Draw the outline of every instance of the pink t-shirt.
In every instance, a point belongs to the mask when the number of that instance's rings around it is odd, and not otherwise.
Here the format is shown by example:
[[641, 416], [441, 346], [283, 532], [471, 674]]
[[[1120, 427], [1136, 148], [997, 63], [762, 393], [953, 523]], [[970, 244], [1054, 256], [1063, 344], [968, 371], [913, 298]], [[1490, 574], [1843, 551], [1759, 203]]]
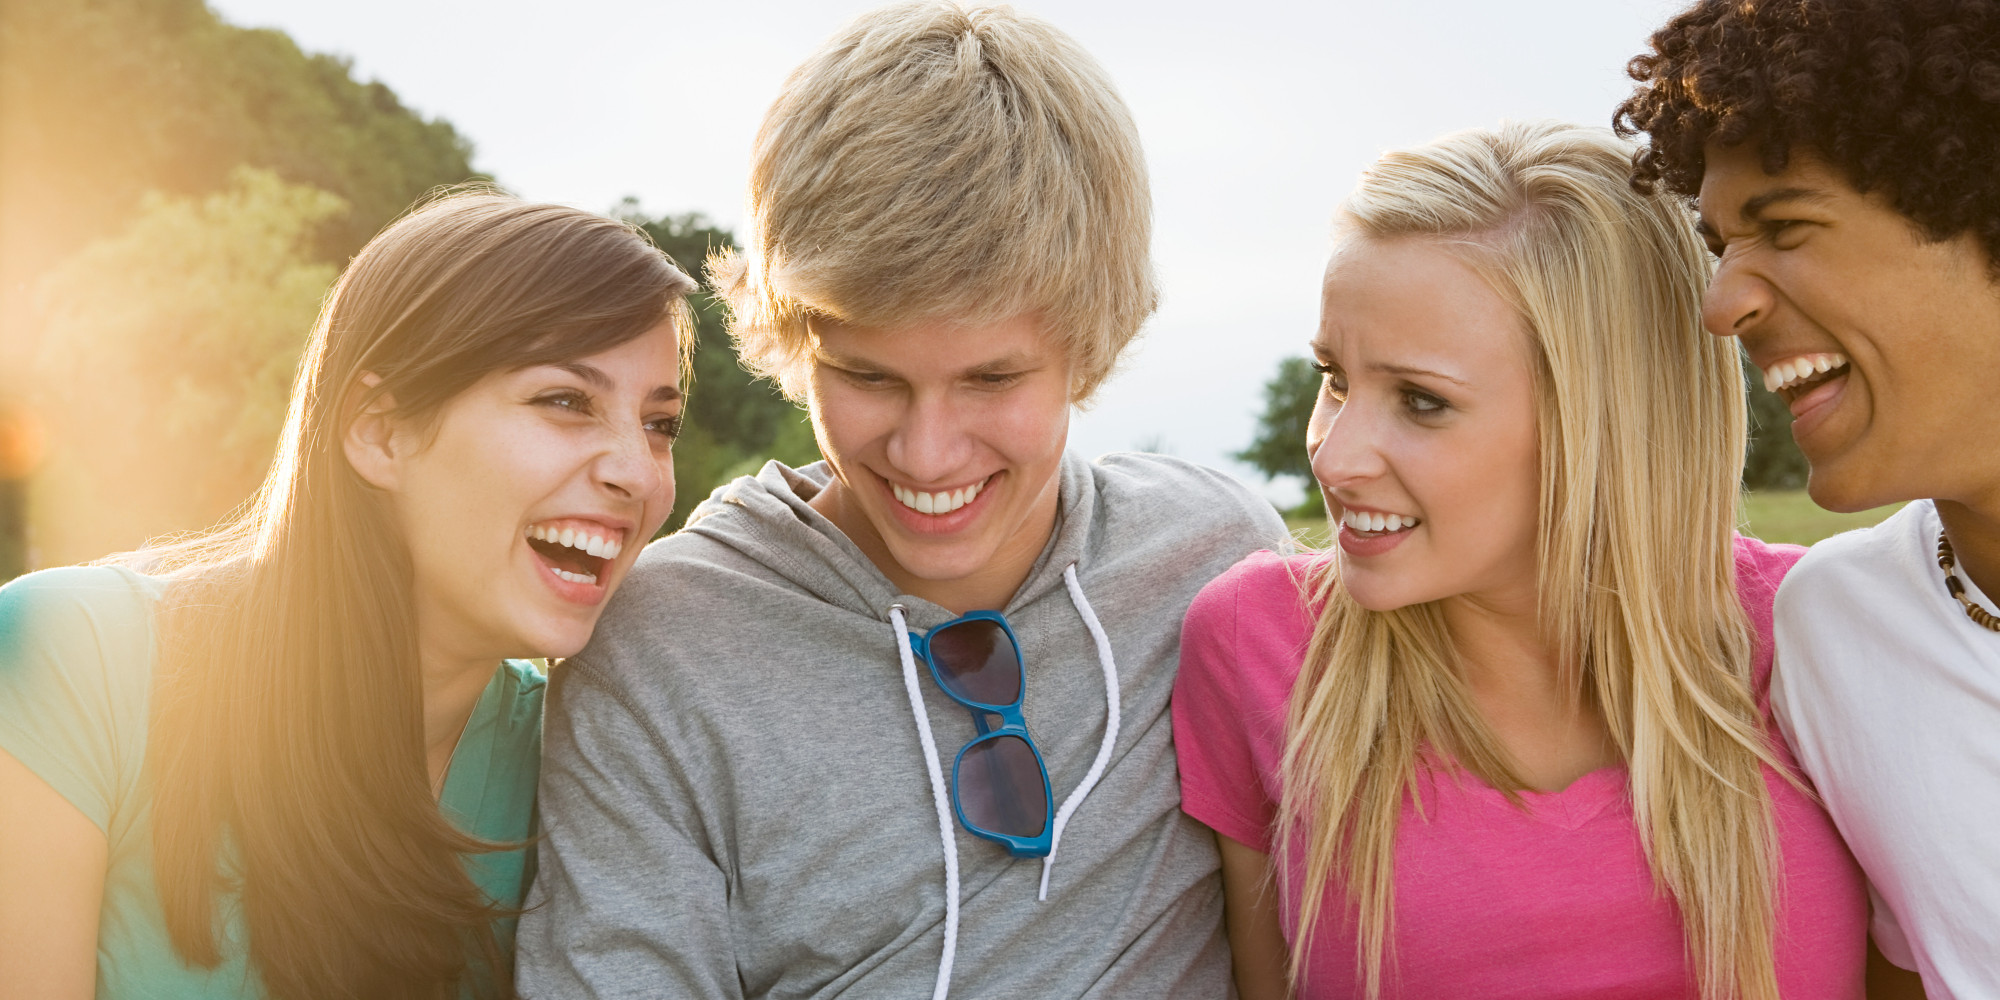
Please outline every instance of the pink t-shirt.
[[[1618, 765], [1589, 773], [1558, 793], [1525, 793], [1526, 812], [1474, 777], [1429, 779], [1422, 789], [1428, 821], [1406, 801], [1395, 845], [1395, 912], [1391, 962], [1385, 964], [1383, 997], [1431, 1000], [1507, 998], [1625, 1000], [1696, 997], [1677, 907], [1669, 894], [1655, 891], [1627, 794], [1627, 771]], [[1187, 615], [1173, 713], [1185, 811], [1217, 832], [1264, 853], [1272, 853], [1286, 710], [1313, 624], [1296, 581], [1313, 556], [1251, 555], [1202, 590]], [[1864, 879], [1823, 809], [1768, 770], [1781, 854], [1776, 961], [1782, 995], [1800, 1000], [1858, 1000], [1862, 997], [1868, 912]], [[1739, 591], [1755, 633], [1755, 689], [1768, 718], [1772, 602], [1779, 580], [1804, 551], [1740, 538], [1736, 544]], [[1346, 903], [1334, 892], [1324, 906], [1301, 998], [1361, 997], [1354, 934], [1340, 919]], [[1298, 865], [1284, 873], [1290, 900], [1297, 900], [1304, 873]], [[1283, 918], [1288, 941], [1295, 935], [1296, 906], [1287, 904]], [[1789, 767], [1791, 754], [1777, 741], [1777, 752]]]

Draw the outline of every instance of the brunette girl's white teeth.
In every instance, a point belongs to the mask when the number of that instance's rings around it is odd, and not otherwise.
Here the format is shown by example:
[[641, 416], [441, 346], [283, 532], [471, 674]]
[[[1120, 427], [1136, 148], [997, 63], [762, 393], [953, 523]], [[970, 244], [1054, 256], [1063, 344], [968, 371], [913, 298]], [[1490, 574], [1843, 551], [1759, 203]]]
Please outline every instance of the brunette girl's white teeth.
[[555, 567], [551, 567], [551, 571], [560, 578], [569, 582], [593, 585], [597, 583], [597, 577], [593, 574], [574, 573]]
[[623, 543], [615, 534], [609, 536], [593, 534], [573, 528], [556, 529], [545, 525], [536, 524], [529, 527], [526, 534], [531, 539], [577, 549], [591, 556], [606, 559], [615, 559], [622, 551]]

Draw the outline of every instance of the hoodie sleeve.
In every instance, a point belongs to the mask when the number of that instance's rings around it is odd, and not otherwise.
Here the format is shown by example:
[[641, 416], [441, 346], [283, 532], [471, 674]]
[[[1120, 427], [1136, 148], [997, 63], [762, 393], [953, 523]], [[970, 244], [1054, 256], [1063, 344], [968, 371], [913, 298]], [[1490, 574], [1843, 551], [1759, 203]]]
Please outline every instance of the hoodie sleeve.
[[618, 677], [590, 662], [570, 660], [557, 669], [547, 710], [540, 798], [543, 837], [538, 845], [538, 873], [518, 932], [517, 989], [523, 998], [742, 997], [728, 912], [729, 880], [700, 826], [688, 774], [646, 712], [638, 709]]

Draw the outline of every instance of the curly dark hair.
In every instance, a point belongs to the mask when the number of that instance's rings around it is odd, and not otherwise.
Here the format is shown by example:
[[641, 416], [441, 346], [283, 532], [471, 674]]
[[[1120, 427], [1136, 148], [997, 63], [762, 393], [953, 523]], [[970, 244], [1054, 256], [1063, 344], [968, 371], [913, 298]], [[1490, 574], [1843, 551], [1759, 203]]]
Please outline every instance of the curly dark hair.
[[1939, 241], [1972, 231], [2000, 267], [2000, 0], [1700, 0], [1651, 36], [1652, 53], [1631, 59], [1626, 71], [1639, 85], [1614, 115], [1613, 126], [1623, 136], [1647, 135], [1647, 145], [1634, 156], [1633, 182], [1646, 191], [1658, 185], [1692, 198], [1702, 182], [1705, 144], [1755, 142], [1766, 172], [1782, 172], [1794, 147], [1808, 150], [1842, 173], [1859, 191], [1879, 191], [1928, 238]]

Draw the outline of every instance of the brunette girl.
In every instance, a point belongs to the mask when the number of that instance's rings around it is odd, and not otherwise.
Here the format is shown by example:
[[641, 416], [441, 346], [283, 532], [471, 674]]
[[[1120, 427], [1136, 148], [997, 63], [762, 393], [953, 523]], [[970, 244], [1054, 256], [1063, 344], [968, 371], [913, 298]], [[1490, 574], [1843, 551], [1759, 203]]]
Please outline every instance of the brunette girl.
[[257, 498], [235, 522], [207, 535], [101, 565], [36, 572], [0, 588], [0, 992], [7, 997], [370, 998], [509, 995], [512, 922], [530, 875], [544, 677], [521, 657], [566, 656], [583, 647], [607, 598], [672, 505], [671, 447], [680, 422], [685, 276], [634, 227], [578, 211], [467, 192], [432, 202], [387, 228], [361, 251], [329, 297], [305, 352], [277, 457]]

